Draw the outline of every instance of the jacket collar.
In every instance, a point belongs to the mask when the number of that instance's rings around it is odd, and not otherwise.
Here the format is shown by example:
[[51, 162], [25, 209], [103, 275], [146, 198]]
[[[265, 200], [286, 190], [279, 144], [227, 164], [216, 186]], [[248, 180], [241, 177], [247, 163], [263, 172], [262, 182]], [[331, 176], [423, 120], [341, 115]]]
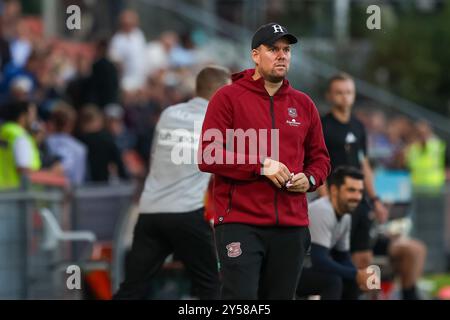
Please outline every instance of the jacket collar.
[[[255, 69], [247, 69], [232, 75], [232, 80], [233, 82], [261, 95], [270, 96], [264, 86], [264, 80], [262, 77], [256, 80], [251, 77], [255, 74]], [[287, 93], [290, 87], [289, 81], [285, 78], [282, 85], [279, 89], [275, 94], [276, 96], [283, 95]]]

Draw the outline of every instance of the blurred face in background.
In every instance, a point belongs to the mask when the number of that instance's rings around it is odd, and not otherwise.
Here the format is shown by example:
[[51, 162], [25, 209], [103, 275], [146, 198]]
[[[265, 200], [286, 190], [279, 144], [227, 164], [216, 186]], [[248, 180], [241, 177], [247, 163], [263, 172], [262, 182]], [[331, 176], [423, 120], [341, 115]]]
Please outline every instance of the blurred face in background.
[[291, 48], [288, 40], [281, 38], [272, 45], [262, 45], [257, 48], [252, 50], [252, 58], [255, 63], [257, 72], [267, 81], [274, 83], [280, 83], [286, 76], [289, 69], [291, 57]]
[[331, 197], [336, 199], [337, 211], [342, 214], [345, 213], [350, 213], [354, 211], [357, 207], [362, 199], [363, 195], [364, 185], [363, 180], [356, 179], [347, 176], [341, 186], [331, 185], [330, 189], [330, 193]]
[[419, 140], [421, 141], [425, 141], [432, 136], [432, 130], [430, 126], [427, 122], [421, 121], [415, 125], [415, 127]]
[[370, 119], [369, 117], [371, 124], [371, 131], [378, 133], [383, 133], [386, 129], [386, 120], [385, 115], [381, 112], [376, 111], [372, 113]]
[[35, 104], [32, 104], [30, 103], [26, 114], [24, 124], [25, 124], [25, 128], [30, 131], [33, 129], [33, 125], [36, 123], [37, 119], [37, 108]]
[[126, 10], [121, 14], [120, 19], [120, 26], [122, 31], [128, 33], [132, 31], [137, 27], [139, 22], [137, 14], [133, 11], [129, 10]]
[[349, 79], [343, 80], [336, 80], [331, 83], [328, 89], [326, 97], [330, 104], [331, 104], [332, 108], [336, 108], [341, 111], [349, 111], [352, 107], [354, 103], [355, 99], [355, 85], [353, 81]]

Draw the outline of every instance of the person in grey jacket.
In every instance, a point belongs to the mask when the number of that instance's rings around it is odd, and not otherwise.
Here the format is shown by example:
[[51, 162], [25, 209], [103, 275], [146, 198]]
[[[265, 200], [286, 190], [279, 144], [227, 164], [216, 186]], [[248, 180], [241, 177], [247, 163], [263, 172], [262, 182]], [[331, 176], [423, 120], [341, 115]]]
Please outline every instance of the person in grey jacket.
[[152, 145], [150, 172], [146, 180], [139, 204], [140, 214], [134, 230], [134, 237], [131, 251], [127, 260], [125, 279], [113, 299], [144, 299], [148, 297], [152, 278], [160, 269], [168, 255], [173, 254], [182, 261], [192, 282], [191, 296], [201, 299], [217, 299], [219, 295], [219, 277], [212, 230], [204, 218], [204, 199], [209, 180], [210, 174], [199, 171], [196, 161], [199, 138], [203, 121], [209, 100], [220, 87], [231, 83], [231, 75], [227, 69], [216, 66], [209, 66], [201, 70], [196, 79], [196, 97], [186, 102], [169, 107], [163, 111], [156, 127], [154, 141]]

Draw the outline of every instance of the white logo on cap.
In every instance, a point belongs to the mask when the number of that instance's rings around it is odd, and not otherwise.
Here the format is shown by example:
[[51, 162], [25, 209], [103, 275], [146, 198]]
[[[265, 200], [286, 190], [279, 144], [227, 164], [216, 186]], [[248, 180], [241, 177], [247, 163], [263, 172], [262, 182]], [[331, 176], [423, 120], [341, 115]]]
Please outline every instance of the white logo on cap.
[[274, 25], [272, 26], [274, 29], [274, 33], [283, 32], [284, 32], [282, 26], [278, 25]]

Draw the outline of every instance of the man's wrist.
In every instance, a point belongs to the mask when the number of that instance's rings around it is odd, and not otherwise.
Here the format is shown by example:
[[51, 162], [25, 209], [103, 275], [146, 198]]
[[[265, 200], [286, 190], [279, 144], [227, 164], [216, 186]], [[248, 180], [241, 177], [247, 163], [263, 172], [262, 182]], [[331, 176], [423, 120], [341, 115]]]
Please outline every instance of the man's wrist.
[[307, 179], [309, 186], [307, 192], [314, 190], [315, 190], [316, 186], [316, 182], [315, 178], [312, 174], [305, 172], [304, 173]]

